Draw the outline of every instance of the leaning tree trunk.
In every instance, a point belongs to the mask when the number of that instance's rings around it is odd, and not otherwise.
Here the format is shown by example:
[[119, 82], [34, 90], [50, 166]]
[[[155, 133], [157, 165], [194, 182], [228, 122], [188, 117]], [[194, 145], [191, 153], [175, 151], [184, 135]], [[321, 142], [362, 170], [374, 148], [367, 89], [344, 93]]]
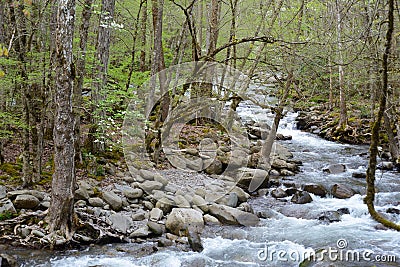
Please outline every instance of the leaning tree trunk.
[[75, 154], [74, 145], [74, 117], [72, 101], [74, 75], [72, 66], [73, 62], [73, 43], [75, 12], [75, 0], [57, 0], [57, 27], [55, 39], [56, 41], [55, 45], [56, 49], [55, 82], [56, 90], [55, 94], [56, 112], [54, 132], [54, 171], [52, 183], [51, 203], [47, 220], [48, 220], [50, 233], [64, 236], [69, 241], [72, 237], [74, 226], [73, 222], [75, 185], [75, 169], [74, 158]]
[[394, 27], [394, 0], [389, 0], [388, 27], [386, 37], [385, 50], [383, 55], [382, 66], [383, 69], [382, 74], [382, 85], [380, 98], [379, 109], [376, 120], [373, 125], [370, 148], [370, 155], [366, 181], [367, 183], [367, 193], [364, 202], [366, 203], [369, 212], [373, 219], [387, 227], [400, 231], [400, 225], [394, 223], [386, 219], [376, 211], [374, 206], [375, 194], [375, 176], [377, 161], [379, 137], [379, 133], [381, 128], [381, 121], [384, 115], [388, 91], [388, 61], [389, 57]]

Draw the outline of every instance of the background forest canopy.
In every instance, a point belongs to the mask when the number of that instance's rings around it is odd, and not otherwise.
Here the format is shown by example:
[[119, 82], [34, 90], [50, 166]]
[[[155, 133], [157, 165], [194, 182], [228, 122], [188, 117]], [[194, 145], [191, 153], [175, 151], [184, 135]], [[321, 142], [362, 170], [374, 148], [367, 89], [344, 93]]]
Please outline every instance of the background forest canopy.
[[[381, 87], [382, 55], [384, 51], [387, 26], [387, 1], [372, 0], [356, 1], [294, 0], [225, 0], [134, 0], [80, 0], [76, 2], [73, 53], [75, 131], [78, 139], [76, 147], [76, 161], [87, 166], [95, 155], [114, 157], [121, 154], [120, 132], [125, 110], [130, 100], [136, 97], [140, 86], [152, 75], [169, 66], [198, 60], [215, 61], [232, 66], [252, 77], [257, 77], [266, 82], [272, 77], [278, 80], [274, 92], [264, 92], [286, 98], [298, 109], [324, 104], [340, 133], [356, 134], [358, 127], [371, 123], [376, 112]], [[50, 149], [53, 137], [55, 101], [54, 67], [57, 59], [55, 55], [56, 4], [47, 0], [0, 0], [0, 152], [1, 168], [0, 181], [16, 179], [22, 172], [24, 185], [45, 181], [51, 176], [53, 165]], [[392, 158], [399, 158], [398, 143], [400, 135], [399, 110], [399, 29], [395, 26], [389, 61], [389, 80], [388, 103], [384, 119], [387, 134], [381, 137], [391, 145]], [[288, 94], [283, 93], [287, 77], [291, 77]], [[395, 16], [396, 26], [400, 16], [399, 7], [396, 1]], [[93, 175], [102, 177], [104, 170], [95, 168]]]

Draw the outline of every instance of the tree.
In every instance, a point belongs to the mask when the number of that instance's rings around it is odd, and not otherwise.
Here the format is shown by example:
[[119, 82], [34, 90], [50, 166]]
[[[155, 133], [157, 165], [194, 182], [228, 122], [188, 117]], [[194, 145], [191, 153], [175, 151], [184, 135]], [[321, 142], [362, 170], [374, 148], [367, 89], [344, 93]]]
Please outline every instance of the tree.
[[389, 58], [393, 35], [394, 25], [394, 0], [388, 0], [389, 9], [388, 14], [388, 27], [386, 37], [385, 49], [382, 58], [382, 84], [379, 105], [379, 110], [371, 131], [372, 135], [371, 138], [369, 163], [368, 167], [366, 180], [367, 184], [367, 193], [364, 200], [373, 219], [387, 227], [400, 231], [400, 225], [392, 222], [386, 219], [376, 211], [374, 206], [375, 194], [375, 176], [377, 161], [379, 137], [379, 133], [381, 128], [381, 122], [384, 116], [388, 93], [388, 72]]
[[55, 38], [56, 57], [55, 74], [55, 92], [56, 112], [54, 132], [54, 171], [52, 183], [51, 202], [47, 220], [49, 224], [49, 230], [52, 235], [57, 234], [63, 236], [68, 240], [72, 238], [74, 227], [73, 219], [74, 209], [73, 209], [75, 189], [75, 165], [74, 160], [75, 154], [74, 143], [75, 139], [74, 134], [74, 117], [72, 101], [72, 96], [74, 85], [73, 46], [74, 27], [75, 17], [75, 0], [56, 0], [57, 7], [55, 15], [57, 19]]

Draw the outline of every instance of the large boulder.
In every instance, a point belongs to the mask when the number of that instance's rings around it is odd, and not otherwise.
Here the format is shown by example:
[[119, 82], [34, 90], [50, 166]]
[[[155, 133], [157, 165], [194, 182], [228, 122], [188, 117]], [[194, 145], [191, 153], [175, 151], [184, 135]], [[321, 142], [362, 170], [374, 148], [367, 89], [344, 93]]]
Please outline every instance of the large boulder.
[[209, 209], [209, 213], [215, 217], [221, 222], [225, 224], [236, 225], [250, 226], [254, 226], [258, 224], [259, 220], [259, 218], [255, 215], [251, 213], [242, 211], [235, 208], [229, 207], [224, 205], [212, 204]]
[[249, 186], [253, 179], [254, 179], [254, 183], [259, 184], [259, 188], [251, 188], [251, 190], [254, 189], [254, 190], [268, 187], [269, 178], [268, 173], [267, 171], [260, 169], [240, 168], [239, 172], [238, 173], [239, 177], [238, 185], [246, 190], [249, 190]]
[[30, 195], [19, 195], [15, 198], [14, 202], [14, 206], [18, 209], [33, 209], [37, 208], [40, 203], [40, 201], [37, 197]]
[[326, 196], [328, 192], [327, 191], [322, 185], [316, 184], [306, 184], [302, 186], [302, 190], [313, 194], [321, 197], [325, 197]]
[[122, 199], [118, 195], [113, 192], [104, 192], [102, 195], [103, 200], [110, 205], [110, 206], [113, 210], [118, 211], [122, 209]]
[[165, 225], [168, 230], [172, 233], [179, 236], [186, 235], [190, 232], [201, 232], [204, 227], [204, 222], [202, 213], [198, 211], [193, 209], [179, 208], [173, 208], [171, 212], [168, 216]]
[[304, 191], [297, 191], [293, 196], [290, 201], [296, 204], [304, 204], [312, 202], [313, 200], [311, 196], [308, 192]]
[[334, 184], [332, 187], [331, 192], [333, 196], [337, 198], [344, 199], [349, 198], [355, 195], [356, 193], [353, 189], [346, 185], [342, 184]]
[[347, 169], [345, 165], [343, 164], [332, 164], [323, 168], [323, 172], [325, 172], [331, 174], [336, 174], [346, 172]]

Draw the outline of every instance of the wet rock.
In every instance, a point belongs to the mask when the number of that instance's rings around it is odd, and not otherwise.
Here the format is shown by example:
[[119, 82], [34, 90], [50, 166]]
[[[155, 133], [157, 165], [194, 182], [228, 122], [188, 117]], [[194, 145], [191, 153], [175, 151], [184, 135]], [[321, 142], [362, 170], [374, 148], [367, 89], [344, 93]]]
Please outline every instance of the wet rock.
[[238, 210], [254, 214], [253, 208], [252, 207], [249, 203], [245, 202], [243, 203], [241, 203], [237, 208]]
[[260, 218], [266, 219], [275, 218], [277, 217], [279, 213], [272, 209], [268, 209], [266, 210], [260, 211], [255, 214]]
[[161, 220], [161, 219], [163, 216], [163, 211], [161, 209], [157, 208], [153, 208], [150, 212], [150, 216], [149, 220], [152, 221], [157, 221]]
[[285, 169], [281, 169], [280, 171], [280, 175], [285, 176], [294, 176], [295, 174], [295, 173], [289, 170]]
[[201, 232], [204, 227], [204, 223], [203, 216], [200, 212], [193, 209], [179, 208], [173, 208], [170, 214], [168, 215], [165, 226], [170, 232], [178, 236], [187, 235], [187, 232]]
[[341, 208], [336, 211], [339, 212], [340, 215], [346, 214], [350, 214], [350, 212], [349, 208]]
[[163, 184], [159, 182], [155, 181], [146, 181], [142, 183], [139, 186], [141, 189], [148, 193], [150, 193], [154, 190], [159, 190], [163, 188]]
[[253, 179], [260, 185], [258, 188], [254, 188], [254, 190], [268, 187], [268, 180], [269, 182], [268, 176], [268, 172], [264, 170], [260, 169], [241, 168], [240, 167], [238, 175], [238, 179], [240, 176], [240, 180], [238, 181], [238, 185], [246, 190], [247, 188], [248, 190], [250, 184]]
[[139, 188], [135, 188], [127, 187], [129, 188], [125, 188], [122, 193], [123, 193], [123, 195], [129, 199], [133, 199], [140, 198], [143, 196], [143, 190]]
[[96, 207], [103, 207], [105, 203], [104, 202], [101, 198], [97, 197], [93, 197], [95, 198], [89, 198], [88, 201], [91, 206]]
[[254, 226], [258, 224], [259, 220], [259, 218], [255, 215], [251, 213], [246, 212], [230, 207], [224, 205], [212, 204], [210, 207], [209, 213], [217, 218], [221, 222], [225, 224], [237, 225], [250, 226]]
[[2, 214], [8, 212], [12, 213], [16, 213], [16, 210], [11, 200], [10, 199], [2, 198], [4, 199], [0, 199], [0, 214]]
[[160, 247], [168, 247], [173, 245], [173, 242], [170, 240], [166, 238], [162, 237], [160, 237], [157, 242], [157, 245]]
[[297, 191], [293, 196], [290, 201], [296, 204], [304, 204], [312, 202], [313, 200], [309, 193], [305, 191]]
[[335, 222], [337, 222], [341, 221], [341, 214], [337, 211], [324, 211], [318, 218], [318, 220], [322, 221], [322, 222], [327, 224]]
[[270, 194], [271, 194], [272, 197], [277, 198], [283, 198], [288, 196], [286, 192], [281, 188], [275, 188], [277, 189], [273, 189]]
[[285, 189], [285, 191], [287, 195], [287, 196], [291, 196], [295, 194], [298, 190], [297, 188], [293, 187]]
[[331, 192], [333, 196], [340, 199], [344, 199], [349, 198], [355, 195], [356, 193], [354, 190], [346, 185], [342, 184], [336, 184], [332, 186]]
[[118, 195], [113, 192], [103, 192], [102, 197], [105, 202], [109, 204], [112, 209], [116, 211], [120, 211], [122, 208], [122, 199]]
[[284, 160], [278, 158], [274, 158], [273, 162], [272, 163], [272, 168], [277, 169], [282, 169], [287, 168], [287, 162]]
[[275, 143], [273, 152], [273, 156], [275, 156], [281, 159], [286, 160], [293, 158], [293, 154], [285, 147], [277, 143]]
[[362, 179], [366, 178], [366, 172], [358, 171], [356, 171], [352, 173], [352, 176], [353, 178]]
[[152, 221], [148, 221], [147, 224], [149, 230], [156, 235], [162, 235], [165, 231], [165, 226], [158, 223]]
[[16, 259], [12, 256], [7, 254], [2, 253], [1, 255], [0, 253], [0, 267], [15, 267], [19, 266]]
[[284, 140], [284, 141], [288, 140], [292, 140], [292, 136], [288, 135], [289, 136], [286, 136], [282, 134], [278, 133], [277, 135], [276, 133], [276, 140]]
[[382, 162], [377, 165], [377, 169], [388, 170], [393, 170], [394, 168], [394, 164], [392, 162], [388, 161], [383, 161], [385, 162]]
[[302, 190], [313, 194], [321, 197], [325, 197], [326, 196], [328, 192], [322, 185], [316, 184], [306, 184], [302, 186]]
[[189, 231], [188, 236], [188, 241], [190, 246], [194, 252], [200, 252], [204, 250], [201, 240], [200, 235], [198, 232], [194, 231]]
[[270, 176], [277, 176], [275, 177], [279, 176], [280, 176], [280, 175], [279, 171], [272, 169], [271, 169], [269, 173]]
[[388, 213], [395, 214], [400, 214], [400, 210], [396, 208], [389, 208], [385, 211]]
[[328, 166], [324, 168], [323, 167], [323, 172], [329, 173], [332, 174], [336, 174], [345, 172], [347, 169], [345, 165], [343, 164], [333, 164]]
[[37, 197], [30, 195], [19, 195], [15, 198], [14, 203], [15, 208], [20, 209], [35, 209], [40, 203], [39, 199]]

